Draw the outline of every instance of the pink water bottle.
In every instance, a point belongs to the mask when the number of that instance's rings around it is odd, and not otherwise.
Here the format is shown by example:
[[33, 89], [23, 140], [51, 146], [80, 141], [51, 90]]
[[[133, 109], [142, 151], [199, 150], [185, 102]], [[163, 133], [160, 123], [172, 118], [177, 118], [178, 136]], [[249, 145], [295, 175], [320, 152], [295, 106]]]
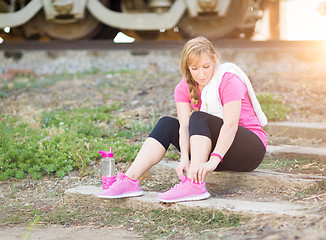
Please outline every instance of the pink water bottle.
[[102, 189], [108, 189], [112, 184], [115, 180], [115, 162], [114, 155], [112, 151], [112, 148], [110, 148], [110, 152], [104, 151], [99, 151], [98, 154], [99, 152], [102, 156], [101, 163], [100, 162], [101, 167], [102, 183]]

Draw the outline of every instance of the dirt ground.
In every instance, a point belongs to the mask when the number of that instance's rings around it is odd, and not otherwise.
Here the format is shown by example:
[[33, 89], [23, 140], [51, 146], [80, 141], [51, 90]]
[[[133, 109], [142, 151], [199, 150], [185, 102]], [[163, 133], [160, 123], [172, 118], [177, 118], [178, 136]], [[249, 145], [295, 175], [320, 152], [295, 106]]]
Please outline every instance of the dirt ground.
[[97, 240], [104, 240], [111, 239], [109, 240], [134, 239], [143, 239], [142, 237], [129, 231], [123, 229], [115, 228], [94, 228], [77, 226], [69, 227], [69, 228], [61, 226], [44, 226], [33, 228], [34, 229], [30, 232], [27, 231], [26, 227], [16, 226], [8, 228], [0, 228], [1, 235], [0, 238], [2, 240], [16, 240], [31, 239], [54, 240], [86, 240], [93, 239], [95, 235]]
[[[15, 115], [24, 120], [29, 120], [37, 122], [42, 111], [48, 111], [62, 108], [69, 109], [83, 107], [99, 106], [105, 104], [111, 104], [118, 101], [123, 103], [123, 107], [118, 113], [120, 118], [137, 118], [149, 121], [155, 115], [162, 116], [167, 115], [172, 116], [176, 115], [173, 99], [173, 88], [180, 79], [179, 74], [143, 73], [135, 73], [104, 74], [100, 73], [76, 77], [72, 79], [59, 81], [49, 86], [39, 89], [27, 89], [11, 90], [7, 96], [1, 98], [0, 112]], [[319, 73], [314, 74], [278, 73], [268, 77], [255, 73], [251, 73], [251, 78], [257, 91], [268, 92], [274, 92], [279, 96], [283, 97], [284, 101], [291, 109], [288, 115], [288, 120], [295, 121], [324, 121], [326, 113], [326, 82], [323, 75]], [[325, 199], [322, 195], [320, 199], [314, 198], [307, 200], [316, 205], [320, 212], [314, 216], [300, 217], [278, 216], [266, 214], [252, 216], [240, 226], [229, 229], [223, 229], [219, 232], [224, 239], [326, 239], [326, 216]], [[83, 184], [99, 184], [99, 180], [96, 176], [80, 177], [75, 172], [62, 179], [56, 179], [52, 177], [45, 177], [37, 181], [29, 178], [22, 180], [12, 180], [0, 182], [0, 200], [4, 214], [8, 216], [19, 213], [20, 206], [28, 210], [27, 206], [48, 211], [63, 204], [63, 194], [66, 189]], [[29, 232], [28, 227], [3, 224], [0, 228], [0, 239], [25, 239], [28, 233], [30, 239], [91, 239], [94, 235], [98, 239], [142, 239], [142, 235], [124, 227], [118, 228], [106, 228], [95, 223], [100, 219], [96, 219], [89, 223], [77, 222], [72, 226], [67, 227], [40, 223]], [[239, 189], [236, 195], [242, 195], [247, 198], [255, 200], [259, 196], [268, 195], [275, 200], [289, 198], [291, 191], [277, 189], [269, 193], [254, 191], [246, 192]], [[222, 197], [232, 197], [235, 192], [225, 192]], [[99, 92], [99, 88], [110, 81], [110, 87], [103, 88]], [[144, 190], [153, 189], [150, 180]], [[21, 77], [20, 81], [29, 82], [28, 78]], [[17, 81], [11, 80], [2, 81], [1, 84]], [[119, 170], [124, 170], [127, 166], [121, 165]], [[269, 139], [269, 143], [277, 141], [277, 139]], [[42, 76], [39, 77], [42, 82]]]

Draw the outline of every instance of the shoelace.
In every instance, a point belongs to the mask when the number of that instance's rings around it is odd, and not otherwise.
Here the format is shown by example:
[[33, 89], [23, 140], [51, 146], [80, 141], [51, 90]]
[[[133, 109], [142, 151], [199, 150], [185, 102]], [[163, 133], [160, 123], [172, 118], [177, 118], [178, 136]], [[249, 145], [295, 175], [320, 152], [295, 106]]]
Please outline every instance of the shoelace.
[[177, 184], [173, 187], [170, 189], [170, 190], [179, 188], [183, 186], [186, 182], [186, 179], [183, 183], [181, 180], [181, 182]]

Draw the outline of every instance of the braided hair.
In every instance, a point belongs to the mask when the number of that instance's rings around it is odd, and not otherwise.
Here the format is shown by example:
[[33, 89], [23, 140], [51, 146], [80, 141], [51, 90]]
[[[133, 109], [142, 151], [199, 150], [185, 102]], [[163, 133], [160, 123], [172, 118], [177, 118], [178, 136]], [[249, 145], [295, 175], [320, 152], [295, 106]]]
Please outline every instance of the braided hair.
[[[207, 53], [213, 60], [217, 64], [219, 58], [219, 54], [217, 52], [214, 48], [212, 43], [208, 39], [204, 37], [196, 37], [196, 38], [189, 40], [185, 45], [183, 49], [181, 63], [181, 74], [185, 77], [189, 87], [191, 101], [193, 105], [197, 105], [199, 101], [199, 95], [197, 89], [197, 84], [190, 73], [189, 66], [194, 63], [198, 60], [202, 53]], [[200, 110], [196, 107], [194, 111]]]

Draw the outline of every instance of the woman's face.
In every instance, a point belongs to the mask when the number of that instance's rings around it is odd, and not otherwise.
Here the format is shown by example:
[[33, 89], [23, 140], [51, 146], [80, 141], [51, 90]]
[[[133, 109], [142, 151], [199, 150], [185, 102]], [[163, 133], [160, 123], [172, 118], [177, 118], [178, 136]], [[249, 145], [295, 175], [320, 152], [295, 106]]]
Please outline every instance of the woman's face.
[[214, 73], [215, 65], [215, 63], [212, 58], [208, 54], [204, 52], [199, 57], [199, 58], [194, 61], [188, 67], [193, 79], [197, 82], [200, 91], [208, 84], [212, 77]]

